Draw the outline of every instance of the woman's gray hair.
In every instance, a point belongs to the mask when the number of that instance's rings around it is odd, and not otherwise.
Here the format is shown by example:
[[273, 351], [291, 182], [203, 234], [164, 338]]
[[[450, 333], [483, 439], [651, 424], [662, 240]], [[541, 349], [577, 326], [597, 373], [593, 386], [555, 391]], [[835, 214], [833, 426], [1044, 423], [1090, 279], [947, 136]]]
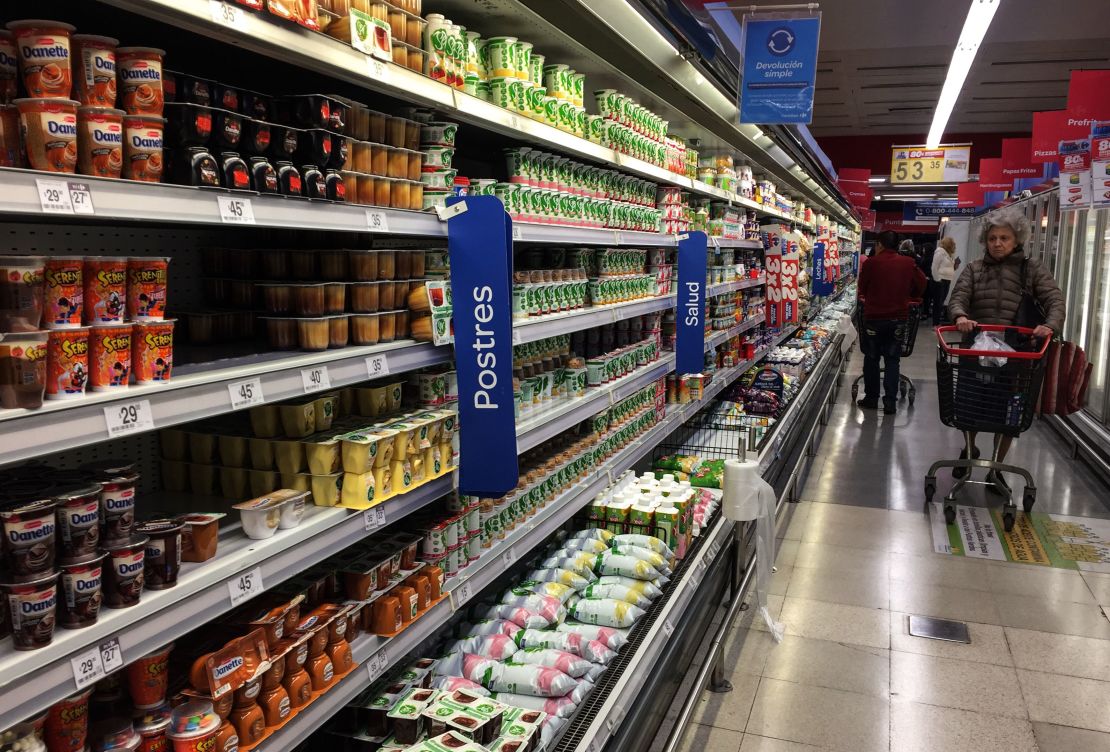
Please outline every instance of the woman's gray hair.
[[915, 249], [914, 244], [914, 240], [907, 238], [902, 241], [899, 246], [899, 251], [907, 251], [912, 253]]
[[986, 248], [989, 233], [992, 227], [1004, 227], [1010, 229], [1013, 233], [1019, 246], [1024, 247], [1031, 235], [1031, 223], [1022, 211], [1016, 207], [1001, 207], [987, 214], [984, 218], [979, 240], [982, 245]]

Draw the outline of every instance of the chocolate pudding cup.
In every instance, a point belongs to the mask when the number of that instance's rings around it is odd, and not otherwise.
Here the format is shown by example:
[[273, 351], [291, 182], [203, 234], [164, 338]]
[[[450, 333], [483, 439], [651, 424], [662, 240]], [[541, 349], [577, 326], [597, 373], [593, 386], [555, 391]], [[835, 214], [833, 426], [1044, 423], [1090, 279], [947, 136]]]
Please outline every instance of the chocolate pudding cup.
[[59, 625], [67, 629], [77, 629], [87, 627], [96, 623], [102, 602], [103, 564], [107, 554], [95, 552], [71, 559], [64, 559], [59, 561], [62, 596], [59, 600]]
[[52, 572], [37, 579], [25, 582], [0, 582], [0, 588], [6, 596], [11, 614], [13, 646], [17, 650], [24, 651], [40, 649], [50, 644], [54, 635], [58, 575]]
[[55, 534], [56, 528], [55, 511], [56, 503], [51, 499], [40, 499], [32, 501], [19, 502], [0, 509], [0, 523], [3, 531], [4, 559], [15, 581], [30, 581], [52, 572], [55, 558]]
[[109, 608], [127, 608], [135, 605], [139, 602], [144, 582], [144, 569], [145, 549], [149, 539], [145, 536], [134, 536], [126, 540], [104, 545], [107, 555], [103, 569], [103, 604]]

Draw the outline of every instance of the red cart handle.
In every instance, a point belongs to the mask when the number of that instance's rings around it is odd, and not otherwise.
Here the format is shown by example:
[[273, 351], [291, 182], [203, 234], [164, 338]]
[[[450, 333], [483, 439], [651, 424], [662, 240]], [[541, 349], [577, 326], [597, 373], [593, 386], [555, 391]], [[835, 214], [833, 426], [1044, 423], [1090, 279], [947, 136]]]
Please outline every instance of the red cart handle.
[[[1051, 338], [1045, 337], [1039, 351], [1031, 352], [1017, 352], [985, 351], [959, 348], [947, 342], [944, 338], [944, 333], [959, 332], [958, 327], [953, 325], [935, 327], [935, 331], [940, 347], [947, 355], [963, 357], [1000, 357], [1022, 360], [1038, 360], [1045, 355]], [[1014, 331], [1020, 334], [1032, 337], [1035, 330], [1027, 327], [979, 324], [976, 329], [983, 331], [993, 331], [997, 332]]]

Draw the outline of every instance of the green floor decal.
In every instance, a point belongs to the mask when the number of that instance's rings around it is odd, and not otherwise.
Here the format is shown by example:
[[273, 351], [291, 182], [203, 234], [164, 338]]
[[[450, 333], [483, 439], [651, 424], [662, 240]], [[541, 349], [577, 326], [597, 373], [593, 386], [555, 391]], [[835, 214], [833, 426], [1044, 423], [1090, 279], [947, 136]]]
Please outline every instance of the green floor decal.
[[935, 552], [972, 558], [1025, 563], [1032, 565], [1110, 573], [1110, 520], [1035, 513], [1029, 514], [1018, 512], [1013, 531], [1004, 533], [1001, 510], [957, 505], [955, 522], [945, 526], [942, 502], [933, 502], [930, 506], [931, 529]]

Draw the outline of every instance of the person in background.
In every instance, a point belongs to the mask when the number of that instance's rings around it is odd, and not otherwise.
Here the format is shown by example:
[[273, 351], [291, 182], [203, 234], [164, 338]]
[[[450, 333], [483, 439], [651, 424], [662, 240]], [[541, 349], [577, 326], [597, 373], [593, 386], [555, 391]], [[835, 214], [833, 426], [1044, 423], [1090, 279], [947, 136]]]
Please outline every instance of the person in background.
[[954, 239], [950, 237], [940, 239], [939, 245], [932, 256], [930, 273], [932, 280], [933, 303], [932, 313], [934, 326], [939, 326], [943, 324], [945, 319], [945, 304], [956, 270], [961, 262], [956, 255], [956, 245]]
[[923, 295], [926, 285], [925, 276], [917, 266], [913, 258], [902, 255], [897, 249], [897, 235], [892, 231], [884, 231], [878, 235], [875, 246], [875, 254], [860, 270], [858, 284], [858, 297], [863, 309], [863, 330], [860, 334], [865, 355], [863, 369], [864, 373], [865, 395], [857, 403], [862, 409], [877, 409], [880, 395], [880, 358], [883, 364], [883, 402], [885, 414], [895, 414], [898, 396], [901, 348], [911, 302]]
[[926, 321], [933, 310], [933, 303], [935, 292], [935, 288], [934, 281], [931, 274], [931, 263], [935, 250], [935, 246], [931, 243], [926, 243], [923, 247], [920, 253], [916, 255], [916, 260], [918, 265], [926, 279], [926, 291], [922, 301], [921, 320]]
[[[1005, 207], [988, 214], [984, 220], [980, 240], [987, 250], [985, 256], [968, 264], [955, 283], [949, 301], [949, 313], [960, 332], [970, 336], [979, 324], [1017, 326], [1024, 291], [1028, 291], [1037, 301], [1045, 315], [1045, 322], [1034, 327], [1034, 338], [1050, 338], [1061, 332], [1065, 319], [1065, 298], [1048, 269], [1039, 260], [1026, 257], [1023, 246], [1030, 236], [1030, 222], [1018, 208]], [[994, 441], [996, 461], [1003, 462], [1012, 442], [1011, 436], [996, 433]], [[1009, 487], [1000, 473], [991, 470], [988, 476], [989, 487], [1004, 495], [1010, 495]], [[967, 474], [968, 468], [954, 468], [953, 477], [960, 478]], [[980, 456], [977, 446], [972, 453], [976, 459]], [[966, 459], [966, 449], [961, 452], [961, 459]], [[975, 436], [972, 432], [971, 441], [974, 448]]]

